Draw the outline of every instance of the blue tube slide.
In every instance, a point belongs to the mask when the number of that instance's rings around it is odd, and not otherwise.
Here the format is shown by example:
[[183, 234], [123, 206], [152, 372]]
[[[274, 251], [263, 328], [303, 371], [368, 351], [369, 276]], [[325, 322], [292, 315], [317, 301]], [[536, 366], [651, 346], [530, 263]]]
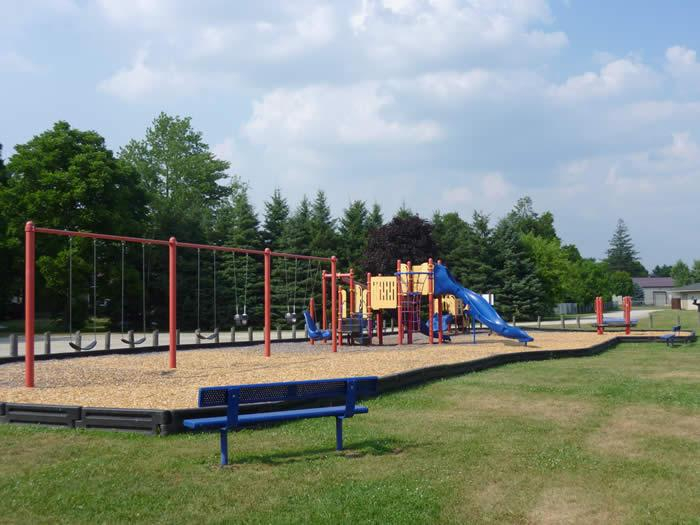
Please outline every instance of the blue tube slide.
[[462, 300], [464, 304], [469, 306], [469, 313], [478, 321], [499, 335], [525, 343], [533, 341], [533, 338], [520, 328], [510, 325], [504, 321], [492, 306], [480, 295], [464, 287], [456, 281], [449, 271], [444, 265], [436, 264], [434, 268], [434, 277], [435, 295], [444, 295], [451, 294]]

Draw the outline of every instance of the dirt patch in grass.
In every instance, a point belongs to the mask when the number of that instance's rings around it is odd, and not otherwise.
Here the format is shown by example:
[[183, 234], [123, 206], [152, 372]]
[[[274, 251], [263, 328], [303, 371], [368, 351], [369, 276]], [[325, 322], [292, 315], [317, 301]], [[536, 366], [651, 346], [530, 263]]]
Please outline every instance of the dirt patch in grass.
[[544, 524], [583, 524], [592, 525], [596, 524], [619, 523], [624, 522], [624, 516], [620, 509], [603, 500], [598, 500], [589, 492], [573, 487], [546, 488], [541, 494], [535, 506], [530, 512], [528, 517], [533, 523]]
[[672, 371], [652, 374], [653, 375], [648, 376], [653, 379], [678, 379], [696, 381], [700, 381], [700, 371], [676, 370]]
[[653, 451], [646, 450], [643, 442], [646, 437], [670, 437], [700, 443], [700, 419], [697, 415], [693, 415], [675, 410], [643, 406], [624, 407], [615, 411], [603, 428], [589, 439], [589, 445], [596, 449], [609, 453], [635, 458], [653, 455]]

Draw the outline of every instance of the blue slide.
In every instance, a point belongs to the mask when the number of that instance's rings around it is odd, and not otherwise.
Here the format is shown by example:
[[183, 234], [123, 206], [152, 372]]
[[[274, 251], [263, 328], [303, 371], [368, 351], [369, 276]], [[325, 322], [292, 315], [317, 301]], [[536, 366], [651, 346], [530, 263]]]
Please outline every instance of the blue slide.
[[469, 306], [469, 313], [478, 321], [499, 335], [517, 340], [525, 343], [533, 341], [533, 338], [520, 328], [512, 326], [505, 322], [491, 305], [480, 295], [464, 287], [457, 282], [446, 267], [437, 263], [434, 268], [434, 277], [435, 295], [442, 295], [451, 294], [462, 300], [464, 304]]
[[[442, 317], [443, 325], [443, 332], [447, 332], [453, 320], [453, 316], [451, 314], [447, 314]], [[430, 334], [428, 322], [425, 320], [420, 321], [420, 332], [427, 336]], [[435, 313], [433, 319], [433, 329], [435, 335], [439, 330], [439, 318], [437, 313]], [[450, 335], [443, 334], [443, 341], [451, 341]]]

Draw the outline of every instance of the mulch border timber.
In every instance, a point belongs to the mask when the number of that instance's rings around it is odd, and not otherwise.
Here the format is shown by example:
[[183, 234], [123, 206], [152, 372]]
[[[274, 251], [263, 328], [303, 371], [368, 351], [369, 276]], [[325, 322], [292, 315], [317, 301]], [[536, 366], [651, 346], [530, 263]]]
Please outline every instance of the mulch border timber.
[[[169, 410], [85, 407], [77, 406], [0, 402], [0, 423], [27, 423], [60, 426], [75, 428], [138, 432], [160, 436], [186, 432], [181, 422], [187, 418], [225, 415], [225, 407], [171, 409]], [[403, 389], [437, 380], [496, 367], [512, 363], [598, 355], [622, 343], [658, 342], [657, 335], [616, 337], [584, 349], [540, 351], [526, 351], [496, 355], [464, 362], [426, 367], [379, 377], [378, 395]], [[263, 403], [242, 407], [242, 413], [249, 413], [285, 409], [300, 405], [289, 403]], [[65, 355], [72, 357], [86, 357], [92, 355], [106, 355], [136, 353], [143, 353], [150, 350], [144, 348], [131, 350], [127, 349], [69, 354]], [[697, 340], [696, 334], [678, 336], [677, 341], [686, 343]], [[239, 342], [235, 346], [249, 346], [260, 342]], [[230, 346], [232, 343], [221, 343], [216, 346]], [[52, 354], [44, 358], [56, 357], [63, 354]], [[204, 345], [186, 345], [190, 347], [201, 347]]]

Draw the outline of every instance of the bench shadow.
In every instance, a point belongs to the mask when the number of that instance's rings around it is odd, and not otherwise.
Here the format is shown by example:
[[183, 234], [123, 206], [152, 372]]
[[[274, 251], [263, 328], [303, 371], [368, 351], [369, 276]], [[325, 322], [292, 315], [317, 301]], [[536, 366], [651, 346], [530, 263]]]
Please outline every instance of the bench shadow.
[[309, 447], [290, 451], [259, 454], [237, 455], [235, 447], [235, 440], [230, 443], [230, 459], [232, 466], [239, 465], [264, 464], [270, 466], [282, 465], [300, 462], [309, 462], [322, 461], [330, 455], [342, 456], [350, 459], [371, 456], [381, 456], [398, 455], [411, 448], [419, 445], [394, 438], [359, 441], [348, 441], [342, 451], [336, 451], [332, 444], [321, 447]]

